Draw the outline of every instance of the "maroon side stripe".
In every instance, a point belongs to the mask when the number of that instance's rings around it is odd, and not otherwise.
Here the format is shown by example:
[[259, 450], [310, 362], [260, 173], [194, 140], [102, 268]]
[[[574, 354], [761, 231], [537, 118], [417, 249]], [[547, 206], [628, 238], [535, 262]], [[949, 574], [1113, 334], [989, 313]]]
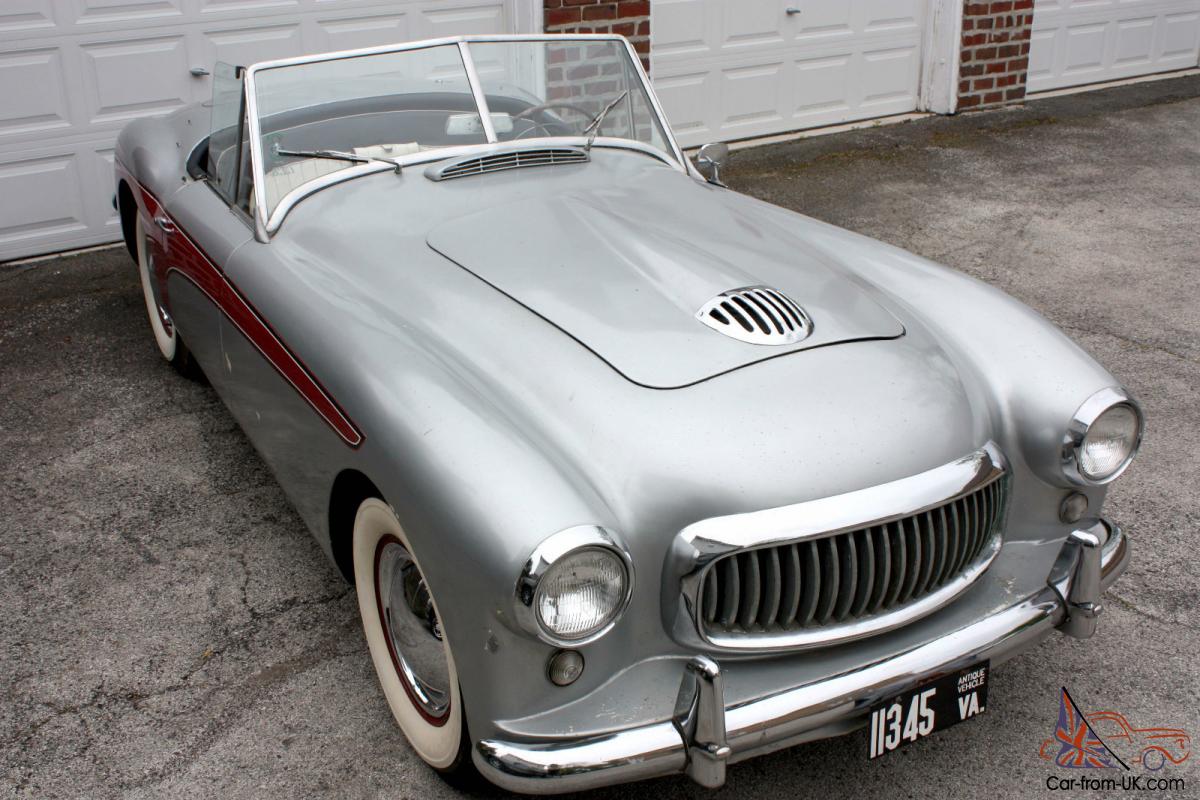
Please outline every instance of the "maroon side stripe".
[[[350, 447], [357, 447], [364, 441], [361, 433], [315, 377], [282, 341], [266, 321], [220, 269], [208, 258], [175, 220], [171, 219], [176, 228], [175, 234], [161, 237], [166, 256], [156, 273], [161, 295], [169, 308], [169, 298], [166, 286], [167, 275], [172, 271], [188, 279], [204, 293], [326, 422]], [[151, 218], [162, 216], [169, 217], [157, 199], [122, 169], [123, 176], [137, 188], [142, 202]]]

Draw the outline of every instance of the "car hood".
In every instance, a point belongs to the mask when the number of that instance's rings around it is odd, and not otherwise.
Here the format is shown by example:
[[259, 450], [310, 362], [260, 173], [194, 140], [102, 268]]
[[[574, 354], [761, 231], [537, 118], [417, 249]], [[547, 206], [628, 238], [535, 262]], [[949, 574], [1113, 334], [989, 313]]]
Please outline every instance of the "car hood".
[[[609, 186], [561, 193], [487, 209], [448, 220], [432, 229], [426, 239], [431, 248], [562, 330], [634, 383], [653, 388], [679, 388], [773, 357], [845, 342], [895, 338], [904, 334], [904, 327], [872, 292], [772, 215], [761, 214], [761, 206], [734, 193], [713, 187], [689, 186], [690, 191], [664, 193]], [[742, 342], [708, 327], [695, 316], [704, 303], [727, 290], [763, 285], [781, 291], [803, 307], [812, 321], [812, 335], [791, 345], [765, 345]]]

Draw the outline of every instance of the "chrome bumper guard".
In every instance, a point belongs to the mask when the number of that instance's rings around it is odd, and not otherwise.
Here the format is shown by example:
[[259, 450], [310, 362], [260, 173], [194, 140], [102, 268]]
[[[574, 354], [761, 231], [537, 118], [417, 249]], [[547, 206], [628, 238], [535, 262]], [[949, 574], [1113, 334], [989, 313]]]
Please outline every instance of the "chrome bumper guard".
[[930, 678], [987, 659], [996, 664], [1036, 644], [1056, 629], [1079, 639], [1093, 635], [1101, 609], [1100, 596], [1125, 569], [1129, 556], [1128, 542], [1118, 527], [1102, 520], [1070, 534], [1042, 591], [996, 614], [910, 650], [848, 672], [732, 706], [724, 706], [720, 665], [706, 656], [694, 656], [685, 667], [672, 719], [611, 733], [568, 741], [538, 742], [479, 741], [473, 755], [475, 764], [490, 781], [510, 791], [537, 794], [561, 793], [684, 772], [700, 785], [716, 789], [724, 783], [726, 764], [812, 740], [845, 733], [863, 723], [871, 706]]

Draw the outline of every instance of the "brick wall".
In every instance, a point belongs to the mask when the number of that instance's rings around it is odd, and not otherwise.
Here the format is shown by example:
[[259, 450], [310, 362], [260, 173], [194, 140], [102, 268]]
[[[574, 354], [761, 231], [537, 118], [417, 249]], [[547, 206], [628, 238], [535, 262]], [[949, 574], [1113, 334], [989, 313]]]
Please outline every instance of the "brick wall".
[[960, 111], [1022, 100], [1025, 96], [1034, 0], [1007, 0], [984, 2], [965, 0], [963, 23], [958, 107]]
[[613, 3], [602, 0], [544, 0], [544, 28], [546, 33], [614, 33], [627, 37], [640, 55], [644, 67], [649, 71], [650, 37], [650, 0], [619, 0]]

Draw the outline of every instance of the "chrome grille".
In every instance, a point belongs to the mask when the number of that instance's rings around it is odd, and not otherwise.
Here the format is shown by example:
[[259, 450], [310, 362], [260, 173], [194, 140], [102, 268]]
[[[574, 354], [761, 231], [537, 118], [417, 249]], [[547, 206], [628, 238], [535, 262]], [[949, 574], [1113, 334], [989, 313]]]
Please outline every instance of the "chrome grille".
[[782, 345], [795, 343], [804, 339], [811, 333], [812, 324], [804, 310], [790, 298], [777, 290], [762, 285], [727, 291], [711, 299], [697, 312], [696, 317], [707, 326], [721, 333], [744, 342], [763, 345]]
[[438, 181], [518, 168], [587, 162], [590, 156], [580, 148], [562, 147], [553, 148], [519, 149], [460, 159], [430, 170], [425, 174], [432, 180]]
[[934, 594], [989, 554], [1002, 522], [1007, 496], [1007, 482], [1001, 476], [971, 492], [917, 514], [834, 535], [737, 552], [715, 560], [704, 577], [698, 612], [705, 632], [747, 636], [822, 628], [885, 615]]

